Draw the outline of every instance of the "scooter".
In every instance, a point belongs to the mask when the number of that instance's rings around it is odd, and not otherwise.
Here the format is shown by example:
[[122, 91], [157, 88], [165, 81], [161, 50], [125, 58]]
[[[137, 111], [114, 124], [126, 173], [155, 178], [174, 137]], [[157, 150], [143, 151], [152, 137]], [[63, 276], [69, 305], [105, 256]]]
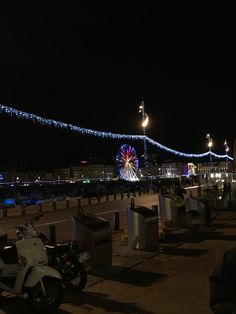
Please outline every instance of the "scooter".
[[[54, 268], [60, 273], [62, 277], [62, 281], [68, 289], [76, 291], [80, 291], [84, 289], [87, 283], [87, 270], [90, 266], [89, 263], [90, 259], [90, 255], [86, 248], [85, 243], [80, 242], [73, 240], [66, 241], [61, 243], [50, 243], [47, 237], [36, 228], [35, 223], [39, 218], [43, 216], [43, 213], [38, 213], [31, 216], [27, 223], [26, 223], [28, 227], [27, 232], [33, 236], [39, 237], [45, 245], [48, 257], [48, 262], [50, 266]], [[21, 233], [21, 236], [27, 236], [27, 234]]]
[[89, 266], [87, 262], [91, 258], [85, 247], [77, 242], [78, 241], [71, 240], [61, 243], [52, 244], [47, 242], [47, 238], [40, 232], [39, 237], [44, 239], [49, 261], [49, 265], [54, 268], [58, 270], [62, 277], [62, 281], [67, 288], [71, 290], [77, 291], [81, 291], [86, 287], [87, 281], [87, 269]]
[[16, 226], [17, 231], [19, 238], [15, 243], [7, 241], [0, 246], [0, 291], [7, 291], [17, 295], [28, 294], [28, 300], [34, 311], [48, 313], [56, 311], [62, 302], [63, 296], [63, 288], [60, 273], [47, 265], [48, 261], [46, 249], [41, 239], [37, 237], [33, 237], [29, 230], [27, 225], [20, 224]]

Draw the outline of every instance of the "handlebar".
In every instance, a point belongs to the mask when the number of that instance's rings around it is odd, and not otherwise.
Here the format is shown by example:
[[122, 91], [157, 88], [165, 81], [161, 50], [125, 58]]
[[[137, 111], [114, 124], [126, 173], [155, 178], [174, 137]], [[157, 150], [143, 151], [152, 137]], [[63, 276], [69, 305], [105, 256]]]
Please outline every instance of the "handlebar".
[[14, 227], [22, 232], [27, 230], [27, 226], [24, 225], [24, 224], [21, 224], [17, 225]]

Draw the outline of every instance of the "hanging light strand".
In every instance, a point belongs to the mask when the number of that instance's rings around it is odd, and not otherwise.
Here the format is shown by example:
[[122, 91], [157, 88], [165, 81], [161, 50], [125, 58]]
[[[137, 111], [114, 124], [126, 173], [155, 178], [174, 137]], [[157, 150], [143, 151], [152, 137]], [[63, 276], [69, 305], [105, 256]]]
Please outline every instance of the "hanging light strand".
[[30, 120], [34, 122], [34, 123], [38, 123], [42, 125], [49, 126], [61, 129], [64, 129], [79, 133], [84, 135], [88, 135], [105, 138], [120, 139], [137, 140], [141, 140], [141, 141], [145, 140], [151, 144], [157, 147], [170, 153], [184, 157], [195, 158], [201, 158], [206, 156], [211, 155], [217, 158], [224, 158], [227, 156], [230, 160], [234, 159], [228, 155], [219, 155], [212, 152], [211, 150], [207, 152], [198, 154], [193, 154], [181, 152], [170, 148], [159, 143], [150, 138], [145, 135], [131, 135], [115, 133], [102, 131], [98, 131], [90, 129], [84, 128], [52, 119], [44, 118], [31, 113], [29, 113], [15, 109], [11, 107], [0, 104], [0, 113], [6, 114], [13, 117], [14, 116], [21, 119]]

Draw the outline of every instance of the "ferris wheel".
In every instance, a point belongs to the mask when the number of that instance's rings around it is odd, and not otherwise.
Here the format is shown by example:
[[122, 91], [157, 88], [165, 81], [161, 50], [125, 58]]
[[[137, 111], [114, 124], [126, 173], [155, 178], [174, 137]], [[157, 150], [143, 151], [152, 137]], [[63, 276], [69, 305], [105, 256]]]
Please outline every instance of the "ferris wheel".
[[139, 179], [136, 173], [138, 169], [138, 166], [139, 162], [134, 148], [126, 144], [125, 144], [121, 146], [117, 156], [116, 159], [118, 167], [119, 173], [122, 179], [124, 179], [128, 181], [138, 181]]

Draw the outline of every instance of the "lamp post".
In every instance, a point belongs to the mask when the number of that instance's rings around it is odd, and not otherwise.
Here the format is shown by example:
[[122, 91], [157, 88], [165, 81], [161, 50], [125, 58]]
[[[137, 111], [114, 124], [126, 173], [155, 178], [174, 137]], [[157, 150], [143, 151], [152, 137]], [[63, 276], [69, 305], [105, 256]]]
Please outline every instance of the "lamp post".
[[[211, 179], [212, 167], [212, 159], [211, 150], [213, 145], [213, 141], [209, 133], [206, 135], [206, 137], [208, 141], [207, 147], [208, 145], [210, 156], [209, 154], [210, 158], [210, 177]], [[208, 186], [209, 184], [209, 180], [207, 180]]]
[[208, 140], [208, 144], [207, 144], [209, 149], [210, 155], [210, 159], [211, 169], [212, 167], [212, 160], [211, 149], [213, 145], [213, 142], [212, 137], [211, 139], [209, 132], [206, 136], [206, 137]]
[[145, 139], [146, 132], [146, 128], [148, 124], [149, 120], [149, 118], [147, 114], [145, 113], [144, 102], [143, 100], [141, 104], [139, 107], [139, 113], [143, 114], [142, 115], [142, 124], [144, 139], [144, 162], [146, 175], [148, 172], [148, 163], [147, 148], [146, 137]]
[[228, 155], [229, 147], [227, 143], [227, 141], [225, 138], [224, 144], [223, 144], [225, 148], [226, 160], [226, 173], [227, 173], [229, 169], [228, 168]]

